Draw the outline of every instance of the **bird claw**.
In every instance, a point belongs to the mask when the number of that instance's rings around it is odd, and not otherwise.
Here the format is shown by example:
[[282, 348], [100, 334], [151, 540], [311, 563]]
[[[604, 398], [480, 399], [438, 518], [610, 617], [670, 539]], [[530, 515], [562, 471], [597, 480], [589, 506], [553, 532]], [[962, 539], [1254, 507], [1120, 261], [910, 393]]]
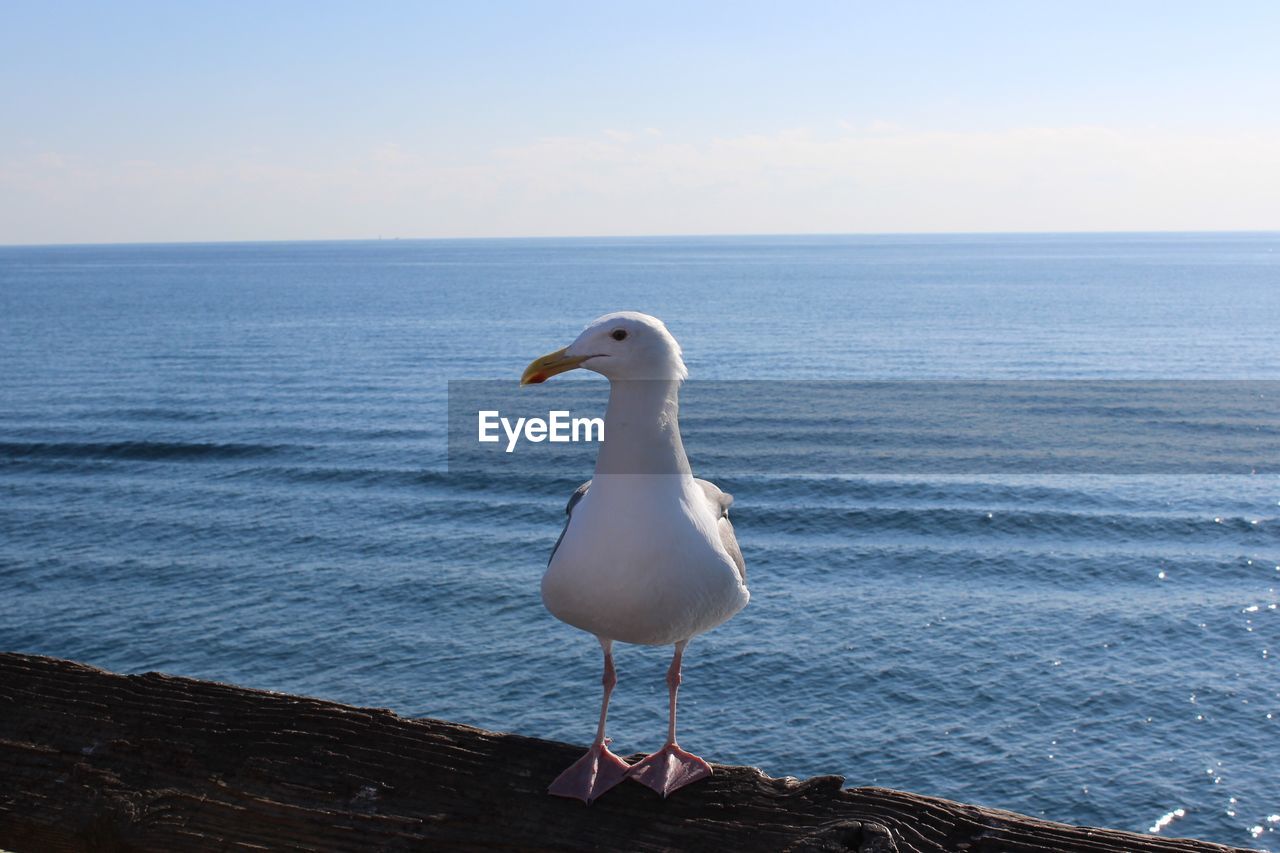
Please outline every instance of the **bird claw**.
[[685, 786], [713, 774], [711, 766], [703, 759], [684, 750], [674, 743], [670, 743], [629, 768], [628, 777], [645, 785], [664, 797]]
[[587, 805], [627, 778], [631, 766], [609, 751], [605, 743], [596, 743], [576, 762], [560, 774], [547, 790], [551, 795], [580, 799]]

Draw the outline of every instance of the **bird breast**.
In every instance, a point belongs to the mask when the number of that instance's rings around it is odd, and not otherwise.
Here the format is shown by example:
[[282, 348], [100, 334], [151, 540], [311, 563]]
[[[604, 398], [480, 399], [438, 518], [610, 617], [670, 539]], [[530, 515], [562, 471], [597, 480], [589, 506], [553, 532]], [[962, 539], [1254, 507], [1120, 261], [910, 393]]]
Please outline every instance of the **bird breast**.
[[574, 508], [565, 535], [542, 580], [543, 601], [554, 616], [576, 627], [610, 639], [639, 644], [668, 644], [699, 634], [723, 622], [744, 606], [748, 595], [718, 537], [716, 516], [693, 478], [664, 475], [598, 475], [581, 501]]

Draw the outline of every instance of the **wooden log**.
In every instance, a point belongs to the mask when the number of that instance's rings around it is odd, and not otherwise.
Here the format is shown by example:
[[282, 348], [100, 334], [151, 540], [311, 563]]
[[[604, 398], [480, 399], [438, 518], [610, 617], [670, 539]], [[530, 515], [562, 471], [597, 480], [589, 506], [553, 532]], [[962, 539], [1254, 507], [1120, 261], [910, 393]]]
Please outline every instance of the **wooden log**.
[[620, 850], [863, 851], [867, 853], [1047, 851], [1150, 853], [1219, 853], [1233, 849], [1209, 843], [1063, 825], [1005, 812], [879, 788], [844, 789], [841, 776], [772, 779], [754, 768], [716, 765], [714, 775], [664, 800], [643, 786], [626, 782], [589, 807], [545, 794], [548, 781], [581, 754], [583, 747], [476, 729], [443, 721], [403, 718], [385, 711], [158, 674], [123, 676], [55, 658], [0, 653], [0, 848], [13, 851], [368, 850]]

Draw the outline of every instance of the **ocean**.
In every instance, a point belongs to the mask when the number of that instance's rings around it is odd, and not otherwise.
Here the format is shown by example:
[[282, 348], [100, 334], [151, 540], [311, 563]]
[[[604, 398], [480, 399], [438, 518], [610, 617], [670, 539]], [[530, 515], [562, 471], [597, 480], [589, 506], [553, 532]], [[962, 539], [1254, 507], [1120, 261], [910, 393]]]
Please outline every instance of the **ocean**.
[[[593, 447], [531, 448], [473, 459], [466, 438], [477, 395], [537, 409], [601, 415], [603, 379], [559, 377], [533, 389], [513, 387], [529, 360], [566, 344], [596, 315], [627, 308], [661, 316], [682, 344], [690, 372], [681, 420], [695, 473], [729, 490], [754, 597], [743, 613], [689, 645], [681, 694], [680, 743], [712, 761], [757, 765], [772, 775], [843, 774], [847, 784], [888, 786], [1065, 821], [1280, 850], [1280, 233], [398, 241], [0, 248], [0, 649], [54, 655], [124, 672], [159, 670], [586, 744], [598, 713], [600, 662], [595, 640], [553, 619], [540, 604], [539, 581], [573, 487], [591, 476]], [[667, 648], [621, 647], [609, 730], [619, 754], [657, 749], [665, 733]]]

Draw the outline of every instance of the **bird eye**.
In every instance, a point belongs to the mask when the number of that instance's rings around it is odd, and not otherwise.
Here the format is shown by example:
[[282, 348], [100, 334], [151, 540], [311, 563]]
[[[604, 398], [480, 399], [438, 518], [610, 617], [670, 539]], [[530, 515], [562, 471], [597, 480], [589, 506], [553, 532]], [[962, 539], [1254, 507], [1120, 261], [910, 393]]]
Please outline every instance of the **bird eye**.
[[612, 338], [617, 341], [622, 341], [626, 339], [628, 334], [626, 330], [622, 329], [615, 329], [611, 334]]

